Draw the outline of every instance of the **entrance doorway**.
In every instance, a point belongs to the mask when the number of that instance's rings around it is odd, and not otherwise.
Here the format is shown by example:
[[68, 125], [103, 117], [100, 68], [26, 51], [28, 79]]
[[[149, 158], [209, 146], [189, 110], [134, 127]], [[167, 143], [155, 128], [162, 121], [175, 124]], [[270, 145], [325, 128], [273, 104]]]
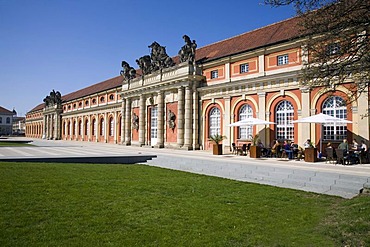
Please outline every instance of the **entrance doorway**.
[[158, 108], [157, 106], [153, 106], [151, 109], [151, 127], [150, 131], [151, 135], [151, 146], [153, 146], [157, 144], [158, 125]]

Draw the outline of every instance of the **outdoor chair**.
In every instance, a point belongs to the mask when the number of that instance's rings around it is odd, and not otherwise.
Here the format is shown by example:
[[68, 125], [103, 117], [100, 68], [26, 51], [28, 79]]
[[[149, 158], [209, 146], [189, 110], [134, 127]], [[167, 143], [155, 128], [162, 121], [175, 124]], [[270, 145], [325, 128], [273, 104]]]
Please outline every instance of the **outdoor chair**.
[[359, 160], [360, 164], [368, 163], [368, 152], [363, 150], [362, 148], [359, 154]]
[[232, 154], [238, 154], [238, 151], [235, 143], [232, 143]]
[[324, 163], [330, 162], [328, 163], [335, 162], [337, 161], [334, 158], [334, 149], [332, 148], [327, 148], [325, 149], [326, 153], [326, 162]]
[[344, 149], [335, 149], [335, 150], [337, 157], [337, 163], [339, 163], [343, 165], [349, 164], [348, 163], [348, 156], [346, 154]]
[[248, 144], [243, 144], [241, 150], [243, 155], [247, 155], [248, 154], [247, 145]]

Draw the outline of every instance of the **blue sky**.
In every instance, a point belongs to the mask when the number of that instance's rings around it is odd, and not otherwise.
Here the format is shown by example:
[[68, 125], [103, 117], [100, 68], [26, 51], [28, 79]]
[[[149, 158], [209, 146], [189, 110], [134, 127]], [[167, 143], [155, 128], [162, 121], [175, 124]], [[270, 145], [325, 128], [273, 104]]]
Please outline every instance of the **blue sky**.
[[122, 59], [134, 67], [138, 67], [135, 62], [137, 58], [150, 53], [148, 45], [155, 41], [166, 47], [169, 56], [175, 56], [183, 44], [182, 36], [186, 34], [197, 42], [199, 48], [294, 16], [295, 12], [292, 7], [273, 8], [262, 4], [263, 0], [204, 1], [200, 0], [179, 1], [175, 0], [130, 0], [0, 0], [0, 105], [10, 110], [14, 107], [19, 115], [23, 116], [42, 101], [53, 89], [64, 95], [119, 75]]

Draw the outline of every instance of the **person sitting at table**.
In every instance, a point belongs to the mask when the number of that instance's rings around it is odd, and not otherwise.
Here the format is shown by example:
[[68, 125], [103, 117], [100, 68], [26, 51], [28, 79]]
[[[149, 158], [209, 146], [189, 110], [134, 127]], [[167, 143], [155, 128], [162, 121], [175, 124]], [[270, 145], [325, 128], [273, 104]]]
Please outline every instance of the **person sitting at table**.
[[292, 151], [290, 143], [288, 141], [284, 141], [283, 150], [288, 157], [288, 159], [293, 159], [293, 151]]
[[307, 139], [304, 143], [304, 145], [303, 143], [304, 148], [309, 148], [313, 147], [310, 139]]
[[264, 156], [264, 158], [267, 154], [267, 150], [264, 146], [261, 140], [258, 140], [257, 146], [259, 146], [260, 147], [262, 156]]
[[298, 148], [296, 160], [299, 161], [301, 160], [299, 159], [302, 159], [304, 154], [304, 150], [300, 145]]
[[297, 157], [298, 151], [298, 144], [294, 143], [294, 141], [291, 141], [290, 147], [291, 145], [291, 149], [293, 152], [293, 157]]
[[275, 140], [275, 141], [271, 149], [271, 152], [273, 156], [279, 157], [280, 155], [280, 144], [278, 140]]

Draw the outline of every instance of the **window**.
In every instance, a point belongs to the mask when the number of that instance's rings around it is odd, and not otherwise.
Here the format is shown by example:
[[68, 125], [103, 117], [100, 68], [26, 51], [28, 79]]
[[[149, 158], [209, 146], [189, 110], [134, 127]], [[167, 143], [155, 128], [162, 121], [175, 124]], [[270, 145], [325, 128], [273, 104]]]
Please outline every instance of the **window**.
[[78, 135], [81, 136], [82, 134], [82, 120], [79, 120], [78, 129]]
[[249, 72], [249, 64], [247, 63], [245, 64], [241, 64], [240, 67], [240, 73], [245, 73]]
[[276, 110], [276, 138], [279, 140], [293, 140], [294, 138], [294, 126], [292, 122], [293, 121], [294, 113], [294, 109], [292, 104], [288, 101], [284, 100], [277, 105]]
[[159, 107], [155, 106], [151, 108], [151, 128], [150, 132], [151, 134], [151, 138], [158, 138], [158, 108]]
[[104, 118], [101, 118], [100, 123], [100, 136], [104, 136], [105, 134], [105, 125]]
[[218, 133], [220, 136], [221, 132], [221, 127], [220, 129], [221, 123], [221, 117], [220, 110], [216, 107], [215, 107], [211, 109], [209, 115], [209, 136], [217, 135]]
[[113, 117], [110, 118], [109, 127], [109, 136], [113, 136], [114, 134], [114, 121]]
[[219, 78], [218, 77], [218, 70], [215, 70], [211, 71], [211, 79]]
[[85, 135], [88, 136], [89, 134], [89, 126], [90, 128], [89, 124], [89, 120], [86, 120], [85, 122], [85, 126], [84, 131], [85, 129]]
[[101, 103], [104, 103], [105, 102], [105, 98], [103, 97], [101, 97], [100, 100]]
[[82, 108], [82, 102], [79, 102], [79, 108]]
[[74, 119], [72, 129], [72, 135], [76, 135], [77, 123]]
[[73, 104], [73, 109], [76, 109], [76, 103]]
[[89, 105], [89, 101], [87, 99], [85, 102], [86, 107], [87, 106]]
[[289, 64], [289, 58], [288, 54], [284, 54], [286, 55], [281, 55], [277, 57], [278, 66], [279, 65], [284, 65]]
[[97, 123], [96, 119], [93, 119], [92, 124], [92, 132], [93, 136], [96, 136], [97, 132], [96, 133], [97, 129], [97, 125], [96, 127]]
[[10, 124], [10, 117], [7, 117], [6, 120], [6, 124]]
[[[253, 114], [251, 106], [247, 104], [246, 104], [242, 106], [239, 111], [239, 121], [242, 120], [252, 117], [253, 117]], [[252, 131], [253, 129], [251, 125], [247, 126], [239, 127], [239, 139], [243, 139], [243, 140], [252, 138]]]
[[109, 100], [114, 100], [114, 95], [112, 93], [109, 97]]
[[[348, 118], [347, 117], [347, 110], [345, 101], [340, 97], [337, 96], [333, 96], [329, 98], [323, 103], [322, 113], [339, 118], [344, 119]], [[339, 123], [331, 123], [323, 124], [323, 139], [326, 140], [341, 140], [347, 138], [347, 127], [346, 123], [342, 123], [338, 122]]]
[[96, 104], [97, 102], [98, 101], [94, 98], [92, 101], [93, 104]]
[[334, 55], [339, 53], [340, 51], [340, 45], [337, 43], [333, 43], [329, 45], [328, 45], [326, 49], [327, 49], [326, 51], [327, 55]]
[[0, 117], [0, 124], [2, 124], [2, 117]]

